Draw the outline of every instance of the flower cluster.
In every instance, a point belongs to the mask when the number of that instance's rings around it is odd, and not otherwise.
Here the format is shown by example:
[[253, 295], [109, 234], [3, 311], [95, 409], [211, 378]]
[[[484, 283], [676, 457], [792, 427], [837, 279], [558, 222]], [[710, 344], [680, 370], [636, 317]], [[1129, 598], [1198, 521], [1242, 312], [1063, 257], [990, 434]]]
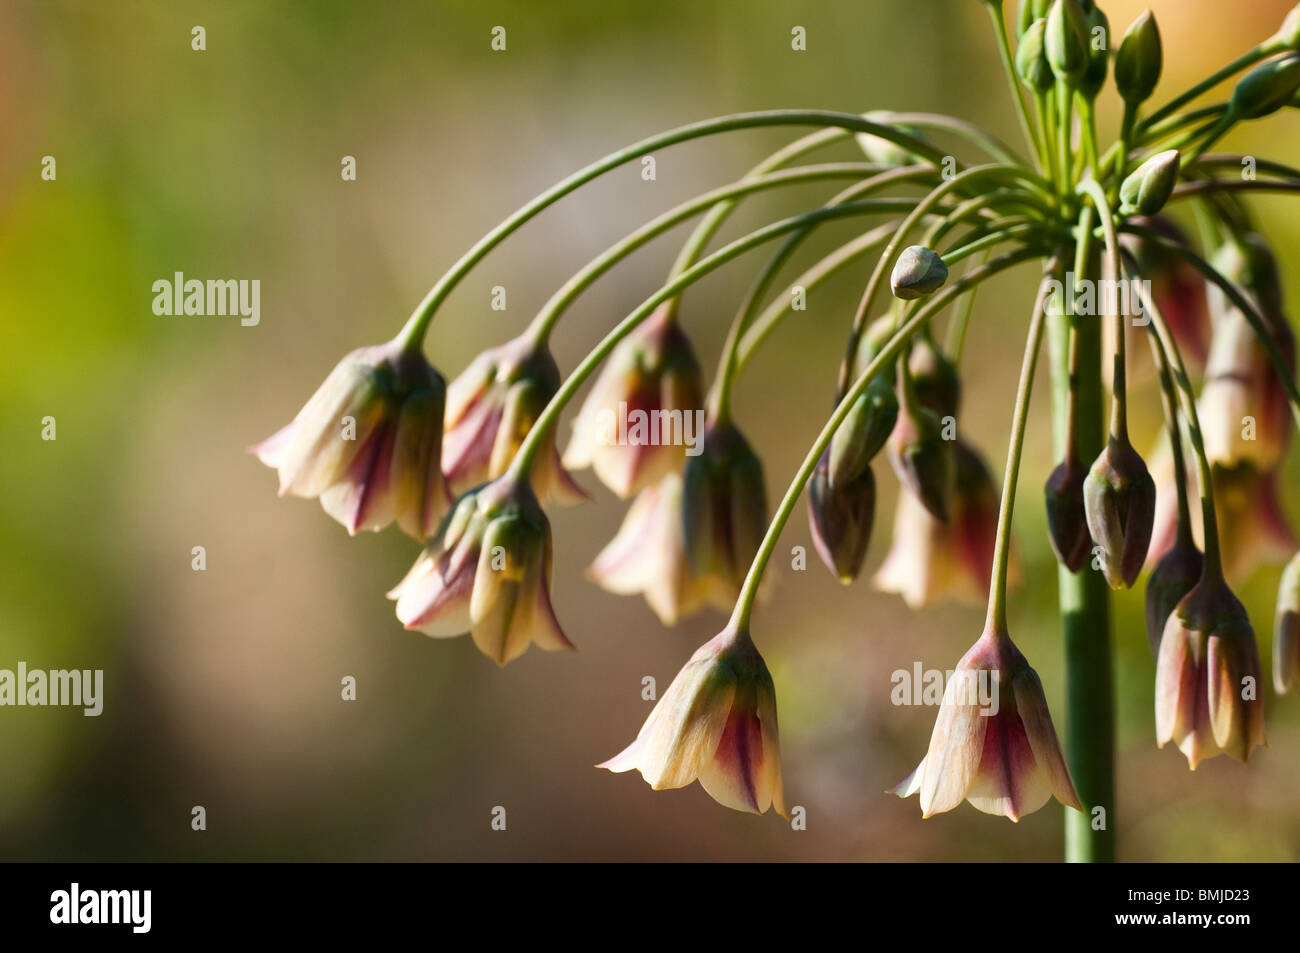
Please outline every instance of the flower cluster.
[[[1226, 103], [1184, 113], [1186, 105], [1226, 77], [1218, 73], [1161, 108], [1146, 111], [1163, 69], [1162, 39], [1148, 12], [1111, 45], [1107, 17], [1094, 0], [1025, 0], [1009, 31], [1001, 0], [980, 0], [997, 34], [1030, 160], [970, 125], [946, 116], [787, 110], [733, 116], [680, 128], [604, 158], [535, 199], [487, 236], [440, 281], [395, 341], [348, 354], [289, 425], [252, 449], [279, 473], [281, 493], [315, 498], [352, 533], [396, 524], [426, 547], [390, 596], [403, 626], [437, 638], [464, 635], [501, 666], [529, 649], [573, 649], [552, 608], [552, 540], [546, 505], [589, 499], [569, 472], [586, 468], [628, 507], [622, 526], [590, 565], [589, 577], [612, 594], [641, 595], [665, 626], [712, 607], [731, 620], [687, 661], [629, 746], [599, 767], [640, 773], [654, 790], [699, 783], [718, 802], [741, 811], [786, 813], [773, 679], [749, 631], [773, 547], [806, 487], [812, 544], [837, 581], [854, 584], [869, 557], [882, 470], [898, 478], [891, 545], [869, 581], [918, 609], [944, 598], [987, 604], [985, 628], [951, 673], [924, 758], [894, 792], [917, 795], [927, 818], [963, 803], [1017, 821], [1051, 799], [1083, 812], [1111, 795], [1114, 740], [1071, 695], [1068, 750], [1088, 755], [1068, 766], [1038, 675], [1008, 635], [1008, 583], [1024, 570], [1012, 556], [1011, 523], [1042, 340], [1050, 336], [1056, 454], [1044, 487], [1046, 538], [1059, 563], [1067, 664], [1081, 680], [1109, 667], [1107, 620], [1108, 590], [1130, 590], [1147, 567], [1146, 632], [1157, 662], [1154, 692], [1157, 743], [1175, 742], [1192, 766], [1219, 752], [1244, 760], [1265, 738], [1261, 660], [1246, 609], [1229, 588], [1263, 560], [1296, 551], [1277, 496], [1294, 422], [1300, 422], [1294, 343], [1276, 258], [1253, 226], [1243, 196], [1252, 191], [1300, 192], [1300, 173], [1261, 159], [1262, 180], [1238, 181], [1239, 158], [1206, 153], [1232, 127], [1295, 105], [1300, 85], [1300, 10], [1228, 72], [1246, 70]], [[476, 357], [449, 387], [422, 354], [423, 333], [449, 291], [497, 242], [572, 189], [653, 148], [732, 129], [784, 124], [827, 126], [773, 156], [744, 177], [646, 223], [573, 276], [525, 333]], [[774, 325], [793, 310], [779, 295], [760, 311], [782, 266], [820, 223], [870, 215], [896, 216], [825, 257], [790, 285], [801, 293], [867, 251], [879, 251], [846, 339], [831, 411], [776, 508], [770, 509], [763, 464], [731, 408], [734, 380]], [[991, 277], [1035, 259], [1042, 266], [1000, 484], [966, 430], [961, 365], [974, 290]], [[548, 337], [565, 306], [605, 270], [684, 218], [708, 210], [662, 286], [614, 327], [566, 379], [549, 351]], [[728, 261], [779, 236], [786, 239], [737, 312], [710, 392], [677, 313], [685, 288]], [[705, 255], [710, 240], [739, 200], [760, 190], [836, 176], [855, 180], [822, 207], [772, 223]], [[1280, 694], [1300, 685], [1300, 555], [1293, 555], [1281, 581], [1274, 638], [1273, 683]], [[1128, 386], [1151, 386], [1165, 410], [1161, 443], [1149, 468], [1129, 433]], [[1124, 110], [1116, 142], [1102, 151], [1094, 104], [1111, 75]], [[784, 168], [798, 156], [841, 139], [857, 143], [859, 162]], [[561, 412], [595, 374], [562, 456], [555, 441]], [[984, 155], [957, 160], [929, 139], [952, 133]], [[1170, 210], [1197, 203], [1200, 243], [1193, 242]], [[921, 185], [923, 196], [882, 194], [898, 185]], [[967, 690], [981, 680], [994, 686], [988, 698]]]

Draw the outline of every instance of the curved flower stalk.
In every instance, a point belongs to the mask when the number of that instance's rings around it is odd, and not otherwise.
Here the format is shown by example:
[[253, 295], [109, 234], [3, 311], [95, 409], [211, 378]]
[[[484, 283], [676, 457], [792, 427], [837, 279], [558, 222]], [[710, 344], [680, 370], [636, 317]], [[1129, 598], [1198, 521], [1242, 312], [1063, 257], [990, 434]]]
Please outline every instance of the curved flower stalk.
[[364, 529], [378, 530], [395, 521], [405, 533], [423, 541], [435, 530], [451, 503], [439, 464], [446, 387], [442, 376], [419, 354], [394, 341], [356, 350], [343, 359], [290, 424], [250, 449], [261, 461], [279, 472], [281, 496], [319, 497], [325, 510], [353, 534]]
[[[447, 507], [443, 477], [462, 497], [394, 595], [400, 621], [436, 637], [466, 633], [501, 665], [534, 645], [571, 648], [550, 610], [551, 536], [541, 502], [575, 493], [554, 445], [561, 413], [602, 365], [565, 456], [633, 503], [618, 534], [591, 566], [594, 580], [615, 592], [640, 593], [666, 624], [708, 604], [731, 609], [731, 622], [686, 664], [630, 746], [603, 767], [639, 771], [655, 789], [700, 782], [718, 802], [745, 811], [784, 810], [773, 682], [750, 634], [751, 615], [779, 537], [806, 486], [814, 541], [823, 560], [846, 582], [860, 574], [872, 533], [882, 444], [903, 486], [893, 549], [875, 578], [920, 606], [959, 580], [989, 599], [985, 627], [948, 686], [924, 760], [897, 793], [918, 793], [926, 817], [967, 801], [1016, 820], [1055, 797], [1065, 805], [1067, 858], [1099, 861], [1114, 858], [1114, 741], [1109, 586], [1134, 586], [1147, 552], [1159, 560], [1147, 586], [1147, 635], [1157, 656], [1156, 740], [1179, 744], [1192, 766], [1218, 751], [1244, 759], [1265, 738], [1258, 652], [1249, 620], [1224, 579], [1264, 543], [1283, 540], [1276, 493], [1292, 420], [1300, 425], [1293, 339], [1274, 268], [1250, 226], [1244, 201], [1254, 192], [1300, 195], [1300, 170], [1257, 156], [1258, 181], [1239, 179], [1240, 157], [1207, 153], [1232, 128], [1290, 107], [1300, 89], [1300, 6], [1273, 36], [1163, 105], [1148, 109], [1166, 58], [1154, 17], [1143, 14], [1113, 53], [1090, 42], [1110, 26], [1093, 0], [1032, 0], [1009, 31], [1001, 1], [984, 0], [1031, 162], [963, 120], [931, 114], [784, 110], [734, 115], [683, 126], [608, 154], [545, 191], [484, 236], [436, 282], [393, 344], [351, 356], [288, 428], [256, 449], [281, 475], [283, 492], [317, 497], [352, 530], [394, 522], [423, 539]], [[455, 286], [497, 245], [548, 206], [608, 171], [651, 152], [708, 135], [774, 126], [814, 128], [733, 183], [692, 198], [629, 233], [563, 283], [523, 336], [482, 354], [450, 389], [442, 431], [442, 381], [418, 353], [429, 324]], [[956, 366], [971, 310], [948, 320], [943, 310], [995, 275], [1036, 259], [1057, 282], [1072, 257], [1075, 281], [1095, 282], [1099, 236], [1105, 249], [1102, 279], [1145, 278], [1171, 456], [1151, 474], [1128, 438], [1127, 395], [1144, 366], [1129, 357], [1129, 314], [1110, 306], [1109, 370], [1103, 370], [1100, 327], [1044, 281], [1030, 322], [1001, 497], [977, 453], [944, 431], [961, 395]], [[883, 217], [807, 270], [804, 290], [867, 253], [878, 253], [845, 336], [834, 406], [769, 521], [759, 454], [741, 435], [731, 411], [732, 384], [749, 355], [793, 309], [780, 297], [763, 307], [783, 267], [814, 228], [869, 216]], [[1057, 555], [1068, 689], [1065, 746], [1059, 742], [1039, 678], [1007, 634], [1011, 522], [1036, 361], [1050, 309], [1056, 471], [1046, 486], [1049, 532]], [[775, 238], [785, 238], [744, 298], [720, 358], [700, 455], [673, 446], [601, 441], [591, 423], [603, 411], [696, 410], [699, 369], [675, 317], [683, 293], [704, 276]], [[597, 278], [658, 235], [703, 212], [662, 286], [611, 329], [563, 380], [547, 343], [561, 313]], [[766, 225], [706, 256], [705, 249], [741, 200], [776, 188], [839, 178], [852, 182], [825, 205]], [[1295, 572], [1288, 570], [1278, 602], [1274, 673], [1279, 692], [1296, 684]], [[1223, 248], [1210, 263], [1161, 216], [1175, 202], [1192, 202], [1203, 244]], [[1095, 104], [1111, 76], [1123, 107], [1116, 138], [1103, 150]], [[799, 157], [853, 136], [867, 160], [784, 168]], [[1206, 327], [1199, 291], [1208, 282], [1212, 332], [1200, 409], [1186, 367], [1199, 365]], [[960, 682], [983, 675], [994, 687], [974, 706]], [[972, 163], [939, 144], [951, 136], [990, 158]], [[1237, 78], [1227, 101], [1189, 108], [1198, 97]], [[346, 447], [332, 429], [353, 418], [361, 443]], [[934, 321], [947, 320], [952, 360], [934, 343]], [[1084, 805], [1106, 808], [1108, 827], [1094, 831]], [[1112, 403], [1108, 446], [1101, 395], [1108, 384]], [[1184, 433], [1193, 453], [1195, 481], [1181, 452]], [[959, 278], [953, 269], [971, 255], [981, 261]], [[888, 275], [892, 307], [877, 304]]]
[[529, 484], [508, 475], [461, 496], [436, 541], [427, 547], [404, 578], [388, 595], [396, 602], [396, 615], [405, 627], [439, 639], [469, 634], [481, 652], [503, 666], [535, 644], [548, 651], [574, 648], [557, 622], [550, 600], [552, 547], [549, 523]]

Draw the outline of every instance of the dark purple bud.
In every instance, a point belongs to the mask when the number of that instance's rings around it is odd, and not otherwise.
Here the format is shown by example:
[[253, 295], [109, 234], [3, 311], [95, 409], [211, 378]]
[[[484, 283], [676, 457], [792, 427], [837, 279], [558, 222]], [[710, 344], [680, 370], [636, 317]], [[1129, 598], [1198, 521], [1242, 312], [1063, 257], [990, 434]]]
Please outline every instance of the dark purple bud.
[[1056, 467], [1045, 485], [1045, 497], [1049, 538], [1058, 561], [1072, 573], [1076, 573], [1085, 565], [1092, 546], [1092, 538], [1088, 528], [1083, 492], [1087, 470], [1077, 462], [1066, 461]]

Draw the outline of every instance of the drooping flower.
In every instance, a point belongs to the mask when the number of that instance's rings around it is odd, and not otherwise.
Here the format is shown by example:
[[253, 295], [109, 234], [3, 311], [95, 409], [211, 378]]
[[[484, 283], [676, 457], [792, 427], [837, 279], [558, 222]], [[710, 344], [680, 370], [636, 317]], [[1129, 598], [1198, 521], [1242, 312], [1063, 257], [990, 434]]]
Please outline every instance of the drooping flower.
[[989, 628], [963, 656], [947, 684], [926, 755], [912, 773], [890, 792], [904, 798], [918, 793], [924, 817], [952, 810], [965, 799], [982, 812], [1006, 816], [1014, 821], [1041, 808], [1053, 795], [1064, 805], [1083, 810], [1064, 759], [1039, 677], [1005, 632]]
[[624, 500], [658, 482], [664, 475], [681, 471], [688, 442], [699, 438], [693, 425], [703, 414], [700, 368], [688, 340], [665, 304], [618, 345], [607, 361], [574, 423], [573, 434], [562, 461], [569, 470], [591, 466], [599, 479]]
[[1170, 617], [1161, 639], [1157, 665], [1155, 699], [1156, 737], [1160, 747], [1171, 740], [1183, 751], [1193, 771], [1200, 761], [1223, 751], [1244, 762], [1253, 747], [1266, 743], [1260, 665], [1254, 634], [1245, 610], [1218, 574], [1203, 579], [1181, 602]]
[[395, 521], [408, 534], [423, 541], [435, 530], [451, 504], [439, 464], [446, 384], [418, 349], [404, 349], [397, 340], [351, 352], [333, 370], [292, 422], [250, 450], [280, 474], [280, 496], [319, 497], [325, 510], [354, 534], [363, 529], [377, 530]]
[[685, 550], [681, 476], [670, 472], [656, 484], [642, 491], [632, 503], [616, 536], [598, 555], [589, 570], [590, 577], [605, 590], [622, 595], [643, 594], [647, 603], [665, 625], [673, 625], [698, 610], [703, 605], [703, 594], [691, 570]]
[[[545, 344], [528, 332], [513, 340], [480, 353], [452, 383], [448, 390], [441, 465], [452, 493], [461, 494], [472, 487], [503, 475], [524, 439], [560, 385], [559, 369]], [[533, 486], [541, 500], [568, 503], [583, 501], [587, 496], [562, 466], [552, 432], [533, 467]]]
[[956, 474], [951, 512], [947, 524], [938, 520], [913, 496], [904, 490], [898, 494], [891, 547], [871, 583], [878, 590], [899, 594], [915, 610], [947, 597], [979, 605], [986, 599], [992, 572], [999, 504], [998, 490], [992, 473], [976, 451], [959, 438], [952, 443]]
[[765, 487], [761, 462], [739, 429], [732, 422], [708, 420], [700, 454], [688, 458], [682, 475], [682, 504], [685, 548], [692, 574], [699, 583], [704, 599], [727, 612], [734, 603], [767, 527]]
[[1150, 546], [1156, 503], [1156, 488], [1145, 463], [1126, 437], [1113, 436], [1092, 466], [1084, 484], [1084, 501], [1090, 536], [1100, 551], [1102, 570], [1111, 588], [1131, 587], [1139, 575]]
[[501, 666], [519, 656], [533, 643], [548, 651], [574, 648], [557, 622], [550, 599], [552, 544], [549, 523], [531, 487], [507, 475], [461, 496], [436, 540], [430, 543], [401, 582], [388, 595], [396, 601], [396, 615], [405, 627], [439, 639], [470, 634], [476, 646]]
[[1288, 564], [1283, 574], [1279, 589], [1274, 633], [1273, 666], [1275, 688], [1279, 694], [1286, 694], [1291, 688], [1300, 687], [1300, 552]]
[[710, 796], [728, 808], [762, 814], [771, 806], [785, 817], [774, 684], [765, 663], [746, 631], [728, 628], [695, 652], [654, 707], [632, 744], [598, 767], [617, 773], [637, 769], [654, 790], [681, 788], [698, 779]]
[[[1265, 348], [1246, 316], [1215, 286], [1209, 296], [1214, 331], [1202, 390], [1197, 406], [1202, 425], [1207, 456], [1211, 462], [1231, 467], [1246, 462], [1267, 473], [1278, 465], [1289, 445], [1293, 425], [1287, 391]], [[1275, 257], [1261, 238], [1251, 235], [1237, 243], [1226, 244], [1215, 257], [1215, 263], [1226, 277], [1238, 283], [1257, 308], [1289, 368], [1295, 372], [1295, 340], [1284, 311], [1281, 286]]]

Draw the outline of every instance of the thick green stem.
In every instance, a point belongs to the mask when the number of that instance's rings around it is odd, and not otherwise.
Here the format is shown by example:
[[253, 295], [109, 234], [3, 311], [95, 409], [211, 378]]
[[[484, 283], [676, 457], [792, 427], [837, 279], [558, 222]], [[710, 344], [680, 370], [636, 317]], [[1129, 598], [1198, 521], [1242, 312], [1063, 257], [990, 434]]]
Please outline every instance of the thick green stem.
[[[1111, 593], [1102, 573], [1085, 569], [1075, 575], [1062, 565], [1058, 568], [1059, 604], [1063, 630], [1067, 697], [1065, 740], [1065, 752], [1077, 792], [1088, 810], [1084, 813], [1065, 808], [1065, 860], [1072, 862], [1110, 862], [1115, 856], [1114, 710], [1110, 605]], [[1101, 382], [1101, 324], [1096, 321], [1074, 321], [1074, 341], [1069, 341], [1072, 323], [1065, 307], [1052, 316], [1048, 327], [1053, 339], [1052, 377], [1055, 459], [1064, 459], [1071, 437], [1081, 459], [1093, 460], [1104, 446], [1105, 420]], [[1075, 362], [1073, 383], [1070, 366], [1071, 350]]]

